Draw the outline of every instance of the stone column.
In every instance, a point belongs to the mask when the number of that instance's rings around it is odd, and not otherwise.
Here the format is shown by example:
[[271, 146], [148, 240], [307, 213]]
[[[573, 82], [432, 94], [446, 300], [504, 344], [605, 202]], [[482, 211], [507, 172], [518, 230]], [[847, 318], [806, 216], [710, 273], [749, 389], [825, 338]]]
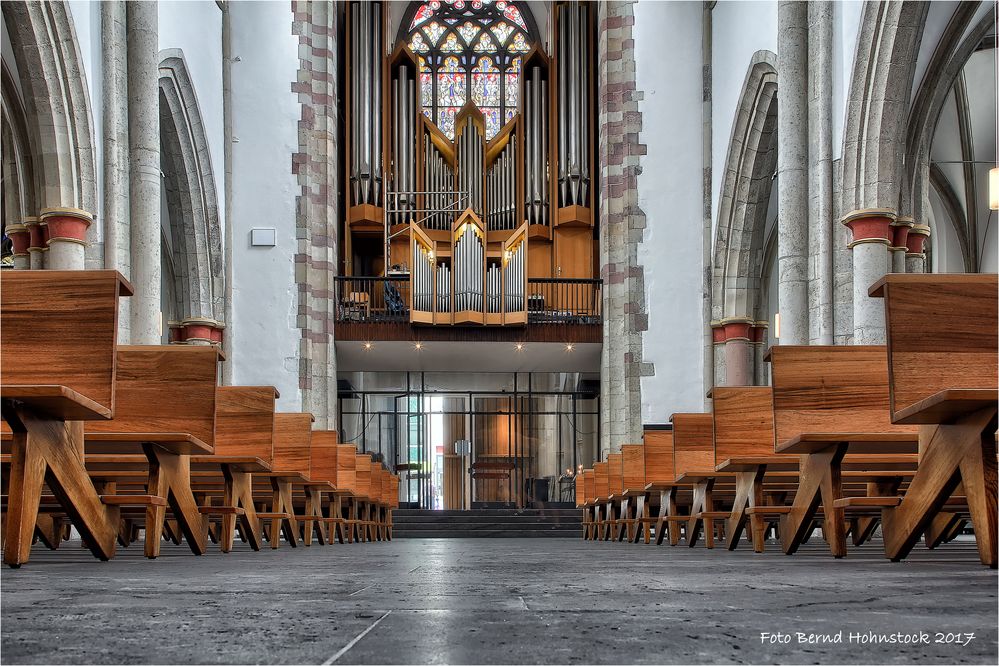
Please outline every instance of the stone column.
[[183, 330], [183, 338], [185, 343], [191, 345], [221, 345], [224, 326], [219, 322], [213, 319], [192, 317], [186, 319], [182, 322]]
[[753, 366], [754, 360], [751, 342], [751, 329], [754, 323], [751, 319], [730, 318], [721, 321], [725, 342], [725, 362], [726, 376], [724, 386], [748, 386], [753, 385]]
[[767, 364], [764, 359], [767, 351], [767, 333], [769, 326], [769, 322], [760, 320], [755, 322], [750, 331], [751, 341], [753, 346], [754, 356], [754, 385], [760, 386], [764, 386], [768, 385]]
[[905, 270], [909, 273], [923, 273], [927, 272], [926, 259], [924, 248], [926, 239], [930, 236], [930, 228], [926, 225], [915, 225], [909, 230], [906, 239]]
[[809, 54], [808, 87], [809, 185], [809, 247], [812, 254], [812, 269], [810, 295], [811, 309], [809, 338], [822, 345], [833, 345], [834, 314], [833, 310], [834, 272], [833, 249], [834, 245], [832, 141], [833, 3], [828, 0], [819, 0], [808, 3], [809, 34], [807, 46]]
[[161, 268], [159, 119], [158, 64], [158, 2], [129, 2], [127, 9], [129, 162], [131, 280], [136, 292], [130, 299], [132, 344], [159, 344], [161, 340]]
[[[126, 2], [122, 0], [105, 0], [101, 5], [102, 81], [102, 145], [103, 201], [101, 222], [104, 229], [104, 268], [118, 270], [127, 279], [131, 279], [130, 259], [129, 180], [128, 101], [126, 14]], [[125, 344], [130, 343], [130, 298], [123, 298], [119, 300], [118, 343]]]
[[891, 240], [889, 248], [890, 254], [890, 271], [894, 273], [902, 273], [906, 272], [907, 237], [910, 229], [915, 225], [911, 217], [899, 217], [891, 224]]
[[12, 246], [12, 257], [14, 269], [21, 270], [25, 270], [30, 269], [30, 255], [29, 251], [30, 243], [30, 234], [28, 228], [23, 224], [12, 224], [7, 226], [6, 231], [11, 240]]
[[28, 249], [29, 257], [28, 268], [32, 270], [40, 270], [45, 268], [45, 256], [48, 249], [45, 242], [45, 227], [40, 221], [38, 217], [29, 217], [24, 220], [24, 225], [27, 229], [29, 233], [29, 245]]
[[807, 112], [808, 20], [808, 3], [791, 0], [781, 0], [778, 4], [778, 156], [779, 198], [778, 245], [778, 300], [781, 319], [781, 344], [807, 344], [809, 340], [808, 311], [808, 116]]
[[885, 344], [885, 333], [884, 303], [882, 298], [871, 298], [868, 293], [871, 286], [888, 272], [889, 266], [888, 249], [891, 225], [895, 219], [894, 212], [884, 209], [866, 209], [852, 212], [843, 219], [843, 224], [850, 228], [853, 238], [848, 247], [852, 249], [854, 270], [853, 285], [854, 344]]
[[49, 250], [46, 267], [51, 270], [85, 270], [86, 233], [93, 221], [93, 216], [88, 212], [73, 208], [48, 208], [41, 211], [40, 219], [47, 226], [49, 233], [47, 244]]
[[725, 331], [720, 321], [711, 321], [710, 325], [712, 337], [713, 353], [714, 364], [713, 367], [713, 381], [712, 386], [722, 386], [726, 385], [727, 376], [725, 346]]

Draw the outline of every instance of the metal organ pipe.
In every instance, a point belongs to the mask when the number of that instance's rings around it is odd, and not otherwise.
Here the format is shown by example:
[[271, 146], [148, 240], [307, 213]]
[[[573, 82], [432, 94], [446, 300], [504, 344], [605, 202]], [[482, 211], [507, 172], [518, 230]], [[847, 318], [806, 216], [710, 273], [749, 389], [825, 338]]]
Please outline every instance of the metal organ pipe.
[[589, 8], [587, 4], [573, 0], [563, 5], [559, 15], [559, 33], [560, 41], [558, 51], [559, 95], [558, 132], [559, 168], [558, 173], [560, 201], [560, 206], [587, 205], [590, 187], [589, 142], [589, 85], [590, 79], [588, 18]]
[[382, 55], [380, 2], [356, 2], [351, 5], [352, 44], [351, 79], [352, 86], [351, 131], [351, 176], [353, 204], [378, 204], [380, 200], [380, 187], [382, 175], [381, 158], [381, 59]]

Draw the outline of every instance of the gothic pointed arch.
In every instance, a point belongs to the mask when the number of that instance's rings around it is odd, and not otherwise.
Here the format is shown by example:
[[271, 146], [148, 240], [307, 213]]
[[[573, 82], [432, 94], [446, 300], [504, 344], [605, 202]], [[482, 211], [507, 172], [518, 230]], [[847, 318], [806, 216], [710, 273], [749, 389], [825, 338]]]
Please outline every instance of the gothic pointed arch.
[[[65, 1], [47, 2], [6, 2], [2, 4], [2, 14], [11, 43], [24, 110], [25, 125], [32, 166], [33, 215], [38, 215], [38, 209], [64, 207], [82, 209], [94, 215], [97, 211], [97, 200], [93, 124], [87, 82], [71, 13]], [[6, 100], [11, 87], [4, 86], [5, 104], [13, 105], [13, 100]], [[91, 225], [89, 233], [92, 239], [97, 237], [97, 225]], [[99, 249], [88, 250], [88, 257], [100, 255]]]
[[904, 163], [906, 125], [917, 58], [930, 3], [889, 1], [865, 3], [847, 104], [848, 112], [844, 131], [842, 212], [871, 208], [898, 209], [905, 186]]
[[760, 299], [759, 294], [763, 261], [763, 245], [766, 222], [777, 158], [777, 84], [776, 55], [769, 51], [758, 51], [752, 58], [743, 87], [730, 140], [721, 190], [713, 253], [712, 272], [712, 320], [719, 321], [730, 319], [755, 320]]
[[168, 213], [170, 220], [170, 243], [177, 311], [184, 317], [221, 321], [223, 317], [224, 279], [218, 200], [209, 147], [195, 90], [182, 52], [177, 49], [162, 50], [159, 74], [161, 161]]

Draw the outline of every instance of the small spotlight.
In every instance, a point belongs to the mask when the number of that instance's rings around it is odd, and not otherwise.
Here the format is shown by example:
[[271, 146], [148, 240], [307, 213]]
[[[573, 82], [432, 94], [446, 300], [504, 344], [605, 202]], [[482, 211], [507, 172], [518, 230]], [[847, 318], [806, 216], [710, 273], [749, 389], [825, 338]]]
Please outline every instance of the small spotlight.
[[570, 343], [566, 345], [566, 351], [570, 352], [573, 351], [574, 347], [574, 345]]
[[417, 351], [422, 350], [423, 346], [421, 342], [416, 342], [414, 346]]
[[523, 343], [517, 343], [516, 346], [516, 350], [519, 351], [523, 351], [524, 346]]
[[372, 348], [372, 344], [369, 342], [365, 342], [364, 344], [364, 348], [365, 350], [369, 350]]

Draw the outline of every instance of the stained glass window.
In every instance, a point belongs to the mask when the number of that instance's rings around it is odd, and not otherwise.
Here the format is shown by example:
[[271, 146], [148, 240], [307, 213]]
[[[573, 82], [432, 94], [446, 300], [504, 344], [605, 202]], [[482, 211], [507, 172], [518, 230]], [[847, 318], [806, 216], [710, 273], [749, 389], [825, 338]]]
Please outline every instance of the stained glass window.
[[512, 0], [434, 0], [415, 4], [409, 26], [400, 36], [420, 58], [420, 94], [423, 113], [449, 138], [454, 139], [455, 116], [467, 102], [474, 103], [484, 114], [487, 140], [493, 138], [516, 114], [519, 102], [522, 55], [528, 53], [535, 40], [533, 26], [529, 13]]
[[427, 25], [423, 30], [431, 44], [436, 44], [442, 35], [447, 29], [439, 23], [435, 21]]
[[470, 44], [478, 33], [480, 28], [476, 25], [469, 21], [468, 21], [457, 28], [458, 33], [462, 36], [466, 44]]

